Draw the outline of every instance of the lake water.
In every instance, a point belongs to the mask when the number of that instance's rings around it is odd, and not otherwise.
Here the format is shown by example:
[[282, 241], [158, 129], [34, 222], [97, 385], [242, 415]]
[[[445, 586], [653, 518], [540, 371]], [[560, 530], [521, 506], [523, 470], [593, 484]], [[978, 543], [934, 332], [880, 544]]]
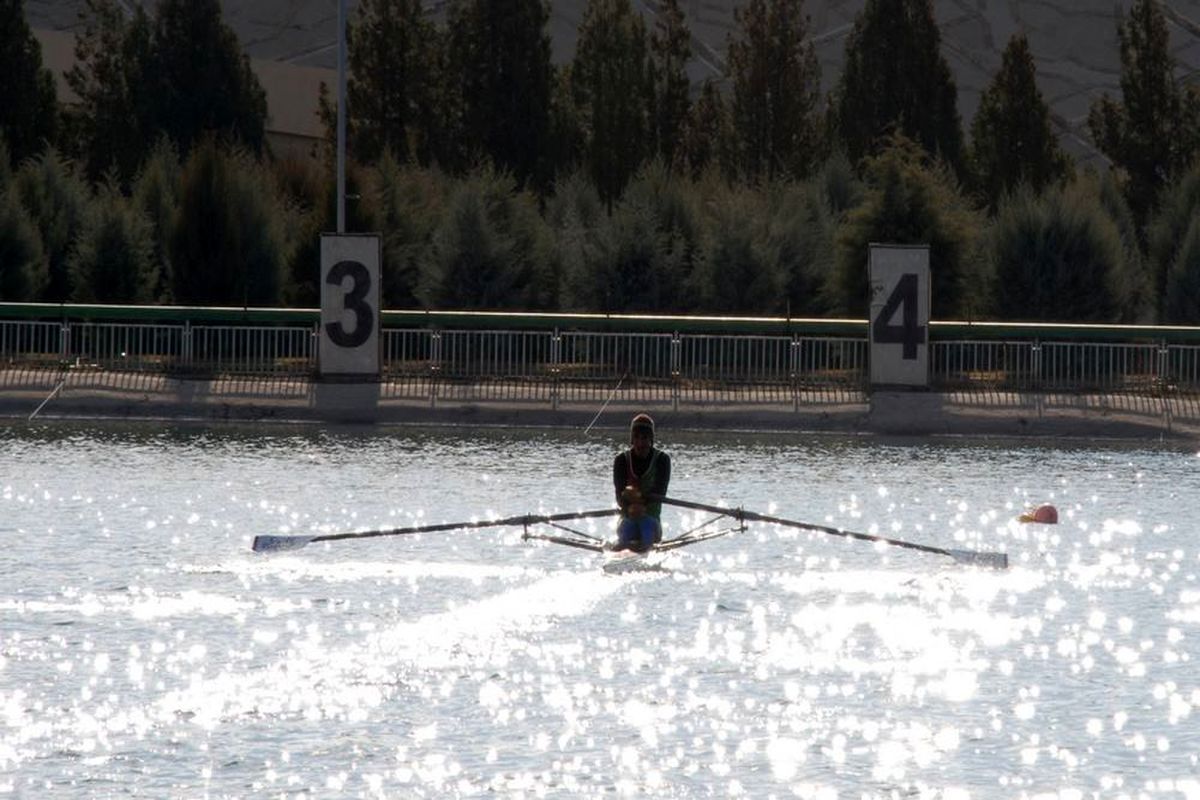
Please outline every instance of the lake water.
[[[934, 555], [763, 524], [668, 555], [659, 570], [606, 575], [593, 553], [521, 540], [520, 528], [312, 544], [295, 552], [261, 555], [249, 550], [256, 533], [313, 534], [609, 506], [611, 461], [622, 432], [410, 431], [11, 425], [0, 433], [0, 793], [20, 797], [612, 797], [1200, 797], [1200, 543], [1196, 454], [1153, 449], [863, 440], [659, 433], [675, 464], [672, 495], [944, 547], [1008, 553], [1008, 571], [979, 569]], [[1057, 527], [1017, 523], [1022, 509], [1048, 500], [1061, 511]], [[668, 536], [708, 519], [667, 509]], [[602, 520], [581, 529], [605, 533], [612, 522]]]

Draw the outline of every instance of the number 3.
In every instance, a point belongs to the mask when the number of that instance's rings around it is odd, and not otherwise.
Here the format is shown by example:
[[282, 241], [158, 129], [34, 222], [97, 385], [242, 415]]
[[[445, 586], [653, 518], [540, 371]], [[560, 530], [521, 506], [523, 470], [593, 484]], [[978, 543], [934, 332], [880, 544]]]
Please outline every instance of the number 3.
[[374, 319], [371, 306], [364, 300], [371, 288], [370, 274], [364, 265], [356, 261], [340, 261], [331, 268], [326, 279], [326, 283], [340, 287], [346, 277], [350, 277], [353, 285], [343, 298], [343, 308], [353, 312], [355, 316], [355, 324], [353, 330], [348, 333], [340, 321], [326, 324], [326, 329], [331, 341], [338, 346], [346, 348], [355, 348], [366, 342], [373, 331]]

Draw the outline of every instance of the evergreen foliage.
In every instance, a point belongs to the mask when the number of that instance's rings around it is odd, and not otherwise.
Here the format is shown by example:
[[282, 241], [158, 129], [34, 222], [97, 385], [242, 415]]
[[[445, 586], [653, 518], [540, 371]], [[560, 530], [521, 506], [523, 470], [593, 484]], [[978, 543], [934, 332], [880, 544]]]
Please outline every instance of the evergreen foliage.
[[678, 0], [664, 0], [660, 4], [650, 36], [650, 45], [652, 57], [653, 105], [653, 131], [657, 145], [657, 156], [673, 169], [681, 166], [677, 160], [683, 150], [682, 141], [684, 137], [690, 110], [690, 82], [686, 70], [687, 63], [691, 56], [690, 33]]
[[420, 0], [362, 0], [347, 33], [348, 78], [347, 83], [348, 150], [362, 163], [372, 163], [388, 150], [402, 161], [413, 160], [428, 164], [434, 157], [444, 122], [437, 117], [443, 77], [439, 32], [425, 13]]
[[0, 188], [0, 301], [13, 302], [29, 302], [39, 300], [49, 279], [46, 260], [37, 228], [22, 204], [16, 186], [12, 185], [6, 188]]
[[86, 11], [82, 16], [82, 28], [76, 35], [75, 50], [76, 64], [65, 74], [66, 81], [79, 99], [66, 113], [70, 152], [79, 160], [89, 178], [95, 182], [112, 168], [126, 181], [136, 173], [147, 148], [154, 139], [153, 89], [149, 81], [153, 48], [151, 22], [141, 5], [135, 6], [129, 19], [116, 0], [86, 0]]
[[91, 192], [70, 161], [66, 159], [54, 148], [47, 148], [41, 155], [26, 161], [16, 174], [15, 185], [24, 206], [36, 226], [40, 236], [49, 279], [39, 300], [56, 303], [67, 302], [73, 293], [67, 264], [76, 234], [85, 216], [91, 197]]
[[461, 143], [469, 151], [490, 160], [501, 171], [513, 175], [519, 187], [546, 187], [552, 178], [551, 167], [545, 157], [550, 130], [552, 93], [555, 81], [548, 34], [549, 8], [542, 0], [454, 0], [449, 13], [450, 80], [461, 103]]
[[1037, 192], [1064, 179], [1068, 172], [1069, 164], [1050, 125], [1049, 111], [1036, 82], [1036, 69], [1026, 36], [1015, 33], [1005, 48], [1000, 69], [982, 95], [972, 126], [972, 167], [980, 190], [989, 208], [994, 210], [1003, 196], [1023, 183]]
[[[1191, 165], [1200, 150], [1200, 90], [1175, 85], [1176, 63], [1171, 53], [1167, 25], [1157, 0], [1135, 0], [1127, 16], [1118, 22], [1121, 65], [1121, 101], [1105, 95], [1094, 103], [1089, 114], [1088, 125], [1097, 146], [1124, 174], [1129, 203], [1140, 226], [1144, 226], [1152, 216], [1162, 189]], [[1164, 278], [1160, 272], [1158, 286], [1161, 291]]]
[[1125, 269], [1118, 227], [1095, 202], [1094, 191], [1086, 182], [1048, 190], [1040, 196], [1025, 186], [1001, 203], [991, 235], [991, 252], [996, 276], [993, 314], [1006, 321], [1114, 322], [1123, 314]]
[[[1200, 258], [1200, 235], [1196, 222], [1200, 217], [1200, 160], [1164, 193], [1161, 206], [1148, 231], [1148, 251], [1155, 287], [1162, 287], [1155, 295], [1160, 304], [1160, 322], [1175, 324], [1198, 324], [1200, 319], [1196, 314]], [[1182, 296], [1188, 292], [1193, 292], [1191, 297]]]
[[853, 163], [878, 152], [889, 134], [896, 131], [919, 143], [926, 151], [940, 157], [960, 173], [962, 169], [962, 131], [957, 105], [957, 90], [950, 70], [940, 51], [940, 37], [930, 0], [867, 0], [846, 42], [843, 72], [833, 100], [834, 128]]
[[88, 176], [96, 181], [114, 166], [122, 182], [132, 180], [144, 156], [164, 133], [185, 153], [204, 132], [216, 132], [260, 154], [264, 145], [266, 97], [233, 31], [223, 22], [218, 0], [160, 0], [152, 19], [138, 5], [129, 19], [118, 0], [88, 0], [82, 31], [76, 36], [76, 65], [66, 79], [80, 99], [69, 118], [74, 151], [85, 164]]
[[210, 136], [197, 143], [183, 165], [177, 220], [170, 240], [171, 292], [177, 302], [189, 305], [279, 306], [288, 292], [286, 268], [293, 244], [287, 237], [288, 208], [280, 201], [271, 178], [246, 150], [223, 146]]
[[4, 136], [0, 133], [0, 192], [6, 191], [12, 180], [12, 165], [10, 157], [10, 151]]
[[433, 235], [444, 212], [449, 187], [445, 175], [435, 168], [403, 164], [386, 152], [374, 172], [375, 176], [380, 228], [383, 232], [383, 305], [388, 308], [413, 308], [419, 305], [416, 292], [420, 279], [421, 266], [432, 258]]
[[779, 264], [764, 247], [761, 226], [765, 211], [763, 195], [746, 187], [730, 187], [705, 194], [703, 208], [704, 232], [692, 277], [697, 311], [704, 313], [742, 313], [768, 315], [783, 311], [787, 278]]
[[729, 116], [717, 84], [709, 78], [702, 85], [698, 99], [693, 105], [685, 126], [681, 160], [685, 163], [692, 178], [697, 179], [711, 167], [721, 169], [727, 174], [733, 174], [733, 159], [727, 152], [732, 135], [729, 126]]
[[77, 242], [68, 260], [72, 289], [71, 301], [85, 303], [148, 303], [153, 301], [160, 282], [159, 270], [154, 258], [155, 243], [153, 225], [134, 203], [123, 196], [114, 178], [101, 186], [96, 198], [90, 205], [79, 232]]
[[860, 318], [868, 316], [869, 305], [867, 268], [870, 243], [921, 244], [930, 246], [932, 317], [939, 320], [977, 317], [986, 289], [979, 270], [976, 232], [981, 228], [979, 216], [960, 195], [949, 168], [932, 160], [917, 144], [896, 134], [881, 155], [868, 160], [865, 167], [867, 190], [863, 203], [851, 211], [838, 232], [836, 246], [836, 267], [829, 287], [831, 305], [837, 315]]
[[600, 231], [606, 216], [606, 209], [590, 180], [582, 171], [578, 170], [558, 177], [554, 194], [547, 198], [545, 206], [545, 219], [554, 237], [560, 264], [559, 304], [562, 309], [579, 311], [602, 308], [606, 293], [596, 289], [597, 282], [591, 266], [597, 241], [602, 238]]
[[18, 163], [41, 152], [45, 146], [57, 142], [58, 111], [55, 87], [52, 75], [42, 64], [40, 44], [33, 35], [26, 20], [23, 0], [0, 0], [0, 73], [4, 78], [0, 83], [0, 136], [8, 142], [12, 158]]
[[224, 22], [218, 0], [160, 0], [155, 16], [151, 70], [147, 77], [154, 95], [154, 118], [157, 129], [166, 133], [185, 154], [189, 151], [193, 142], [207, 132], [215, 132], [228, 137], [257, 154], [262, 152], [267, 111], [266, 97], [235, 34]]
[[556, 297], [558, 278], [551, 233], [538, 213], [535, 199], [527, 192], [520, 191], [512, 178], [485, 167], [457, 184], [447, 201], [446, 210], [433, 236], [433, 255], [423, 266], [415, 294], [427, 309], [540, 309], [552, 307]]
[[132, 195], [133, 206], [142, 213], [152, 226], [153, 257], [158, 281], [152, 293], [152, 299], [171, 303], [170, 290], [172, 275], [169, 247], [178, 212], [181, 169], [178, 152], [169, 139], [163, 136], [143, 163], [134, 181]]
[[803, 12], [802, 0], [750, 0], [735, 11], [738, 37], [731, 35], [728, 47], [728, 67], [732, 81], [731, 127], [738, 143], [738, 164], [741, 175], [751, 183], [779, 178], [803, 178], [819, 155], [817, 108], [819, 100], [820, 71], [812, 45], [808, 40], [808, 21]]
[[1163, 302], [1162, 323], [1200, 326], [1200, 216], [1193, 216], [1175, 258], [1168, 267]]
[[583, 133], [583, 161], [606, 207], [610, 210], [649, 152], [647, 144], [651, 124], [648, 103], [651, 92], [651, 73], [642, 18], [633, 9], [629, 0], [589, 0], [581, 26], [571, 73], [572, 90]]
[[783, 277], [783, 309], [775, 309], [793, 317], [821, 317], [827, 310], [826, 286], [835, 264], [834, 244], [837, 227], [837, 215], [830, 206], [823, 186], [815, 180], [808, 183], [782, 183], [768, 186], [763, 193], [766, 216], [763, 245], [765, 260], [776, 264]]

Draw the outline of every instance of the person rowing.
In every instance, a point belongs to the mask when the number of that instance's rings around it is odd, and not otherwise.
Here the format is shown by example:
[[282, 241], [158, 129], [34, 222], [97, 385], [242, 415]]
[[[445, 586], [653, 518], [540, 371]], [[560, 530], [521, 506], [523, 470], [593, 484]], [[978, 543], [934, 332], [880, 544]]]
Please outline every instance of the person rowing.
[[616, 550], [646, 551], [662, 540], [661, 515], [661, 498], [667, 496], [671, 473], [670, 455], [655, 447], [655, 423], [648, 414], [640, 413], [633, 418], [630, 428], [630, 447], [615, 457], [613, 464], [613, 481], [617, 502], [621, 512]]

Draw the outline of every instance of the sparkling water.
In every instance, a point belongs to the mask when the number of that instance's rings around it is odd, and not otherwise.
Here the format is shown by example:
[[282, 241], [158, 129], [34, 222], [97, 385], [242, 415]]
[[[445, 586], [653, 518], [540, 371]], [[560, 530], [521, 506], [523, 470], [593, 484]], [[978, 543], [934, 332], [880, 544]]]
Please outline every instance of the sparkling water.
[[[656, 569], [606, 575], [597, 554], [522, 540], [520, 527], [320, 543], [283, 554], [251, 553], [255, 534], [314, 534], [611, 507], [611, 464], [624, 432], [420, 431], [12, 425], [0, 435], [0, 793], [22, 797], [443, 797], [447, 796], [888, 797], [1200, 797], [1200, 600], [1196, 454], [1149, 448], [683, 434], [659, 430], [674, 465], [672, 495], [939, 547], [1009, 554], [1008, 571], [983, 570], [941, 556], [764, 524], [673, 552]], [[713, 515], [665, 509], [668, 537], [706, 523]], [[1055, 527], [1018, 523], [1019, 513], [1047, 501], [1060, 510]], [[611, 519], [566, 524], [591, 535], [611, 535]]]

